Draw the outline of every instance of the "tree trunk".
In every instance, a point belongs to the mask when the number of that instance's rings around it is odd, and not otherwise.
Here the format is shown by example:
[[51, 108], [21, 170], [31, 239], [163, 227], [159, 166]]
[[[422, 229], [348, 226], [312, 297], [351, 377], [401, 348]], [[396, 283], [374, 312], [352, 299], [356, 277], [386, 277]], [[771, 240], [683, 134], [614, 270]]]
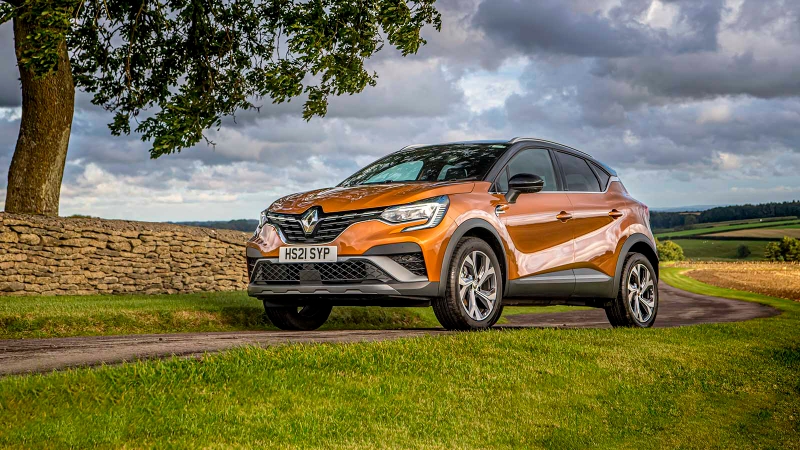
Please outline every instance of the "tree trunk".
[[14, 18], [15, 45], [22, 88], [22, 112], [19, 135], [9, 171], [5, 212], [58, 216], [60, 191], [68, 147], [74, 108], [75, 89], [72, 76], [66, 42], [60, 45], [58, 71], [37, 79], [32, 71], [24, 68], [19, 64], [20, 48], [24, 39], [34, 27], [33, 24]]

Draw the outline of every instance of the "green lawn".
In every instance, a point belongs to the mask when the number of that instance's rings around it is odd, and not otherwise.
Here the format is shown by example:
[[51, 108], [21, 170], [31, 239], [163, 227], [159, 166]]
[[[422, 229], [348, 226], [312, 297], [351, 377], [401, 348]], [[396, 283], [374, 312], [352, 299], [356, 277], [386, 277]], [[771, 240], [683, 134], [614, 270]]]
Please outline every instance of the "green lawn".
[[[199, 294], [155, 295], [128, 295], [0, 297], [0, 339], [57, 337], [91, 335], [264, 330], [275, 330], [272, 326], [263, 322], [263, 307], [259, 301], [249, 297], [243, 292], [212, 292]], [[323, 329], [385, 329], [431, 327], [439, 326], [431, 308], [337, 307]], [[575, 307], [563, 306], [539, 307], [510, 307], [505, 309], [504, 315], [538, 312], [544, 313], [574, 310]]]
[[770, 304], [785, 311], [781, 316], [744, 322], [665, 329], [564, 330], [536, 329], [465, 333], [378, 343], [299, 345], [240, 349], [192, 360], [150, 361], [96, 369], [83, 369], [44, 375], [10, 377], [0, 380], [0, 446], [24, 448], [43, 447], [308, 448], [636, 448], [800, 448], [800, 303], [712, 287], [681, 276], [680, 269], [665, 267], [662, 279], [692, 291]]
[[[764, 260], [765, 248], [769, 241], [747, 240], [713, 240], [691, 239], [676, 239], [672, 240], [683, 248], [684, 254], [688, 259], [697, 260], [736, 260], [753, 261]], [[747, 245], [751, 253], [747, 258], [743, 259], [737, 258], [737, 250], [740, 245]]]
[[674, 239], [680, 237], [694, 236], [706, 234], [745, 229], [749, 229], [771, 227], [777, 227], [786, 228], [789, 226], [800, 225], [800, 222], [796, 219], [791, 220], [771, 221], [758, 222], [720, 226], [714, 226], [676, 231], [666, 231], [660, 232], [654, 236], [659, 239], [671, 238]]

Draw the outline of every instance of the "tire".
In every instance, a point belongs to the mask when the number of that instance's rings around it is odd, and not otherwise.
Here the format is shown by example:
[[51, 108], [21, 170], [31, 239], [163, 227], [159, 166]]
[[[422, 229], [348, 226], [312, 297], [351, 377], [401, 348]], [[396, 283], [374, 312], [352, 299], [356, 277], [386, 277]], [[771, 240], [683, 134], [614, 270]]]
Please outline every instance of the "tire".
[[[631, 327], [648, 328], [652, 326], [656, 318], [658, 307], [658, 280], [652, 265], [646, 257], [639, 253], [632, 253], [627, 256], [622, 272], [619, 291], [616, 299], [612, 301], [611, 305], [605, 307], [606, 314], [612, 327]], [[645, 286], [639, 289], [643, 278]]]
[[294, 331], [307, 331], [316, 330], [324, 324], [332, 312], [332, 306], [311, 305], [299, 307], [269, 307], [265, 306], [265, 314], [274, 325], [281, 330]]
[[[459, 241], [449, 264], [445, 297], [432, 301], [435, 315], [443, 327], [450, 330], [476, 330], [488, 328], [495, 324], [502, 314], [503, 273], [497, 257], [489, 244], [479, 238], [465, 237]], [[480, 284], [479, 276], [491, 271]], [[475, 263], [477, 258], [477, 268]]]

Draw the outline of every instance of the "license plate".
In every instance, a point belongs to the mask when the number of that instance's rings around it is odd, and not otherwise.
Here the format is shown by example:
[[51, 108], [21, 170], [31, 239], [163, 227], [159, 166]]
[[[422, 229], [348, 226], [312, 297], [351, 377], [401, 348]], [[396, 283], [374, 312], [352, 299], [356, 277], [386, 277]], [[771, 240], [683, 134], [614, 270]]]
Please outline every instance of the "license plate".
[[337, 262], [337, 252], [338, 248], [335, 246], [293, 246], [291, 247], [281, 247], [279, 254], [279, 263], [314, 262]]

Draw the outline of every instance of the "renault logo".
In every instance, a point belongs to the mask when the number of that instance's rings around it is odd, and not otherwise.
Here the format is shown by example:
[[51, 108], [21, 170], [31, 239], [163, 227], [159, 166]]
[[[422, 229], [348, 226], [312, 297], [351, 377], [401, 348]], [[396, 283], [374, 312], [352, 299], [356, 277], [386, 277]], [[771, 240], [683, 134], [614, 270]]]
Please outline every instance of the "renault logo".
[[312, 234], [316, 227], [319, 222], [319, 218], [318, 209], [314, 208], [309, 210], [305, 213], [303, 215], [299, 221], [306, 235]]

